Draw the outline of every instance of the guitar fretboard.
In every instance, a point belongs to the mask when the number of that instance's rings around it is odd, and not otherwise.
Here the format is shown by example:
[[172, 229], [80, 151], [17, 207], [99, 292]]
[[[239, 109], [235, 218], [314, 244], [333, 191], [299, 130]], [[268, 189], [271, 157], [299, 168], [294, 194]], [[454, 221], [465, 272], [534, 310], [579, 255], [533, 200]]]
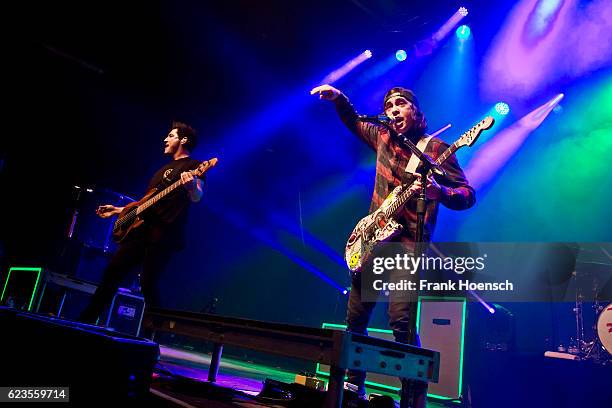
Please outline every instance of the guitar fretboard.
[[[159, 192], [154, 196], [142, 204], [137, 207], [136, 214], [137, 215], [144, 211], [166, 196], [173, 191], [178, 187], [182, 185], [181, 178], [163, 190]], [[204, 172], [199, 169], [189, 171], [196, 177], [200, 177]]]

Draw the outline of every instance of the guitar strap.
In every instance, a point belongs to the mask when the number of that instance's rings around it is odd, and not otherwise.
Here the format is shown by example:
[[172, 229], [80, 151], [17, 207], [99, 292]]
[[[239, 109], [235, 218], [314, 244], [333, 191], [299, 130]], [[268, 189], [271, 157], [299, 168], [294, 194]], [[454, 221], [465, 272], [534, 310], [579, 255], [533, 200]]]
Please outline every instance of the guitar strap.
[[[410, 174], [414, 174], [420, 162], [419, 158], [416, 155], [412, 154], [406, 167], [405, 171]], [[432, 134], [427, 136], [420, 139], [416, 146], [419, 151], [424, 152], [426, 147], [433, 136]]]

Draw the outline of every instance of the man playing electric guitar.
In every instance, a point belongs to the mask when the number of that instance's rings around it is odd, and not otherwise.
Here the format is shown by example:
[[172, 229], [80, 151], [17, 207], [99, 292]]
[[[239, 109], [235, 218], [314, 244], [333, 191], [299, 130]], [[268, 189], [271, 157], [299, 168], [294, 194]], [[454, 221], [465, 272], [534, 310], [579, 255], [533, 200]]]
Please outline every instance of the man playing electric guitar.
[[[191, 202], [198, 202], [203, 194], [202, 181], [190, 172], [197, 168], [200, 162], [191, 158], [190, 153], [195, 148], [197, 137], [195, 130], [188, 125], [180, 122], [174, 122], [165, 140], [164, 154], [171, 156], [172, 160], [157, 171], [152, 178], [147, 189], [148, 193], [146, 198], [180, 180], [182, 187], [162, 199], [144, 213], [142, 225], [130, 231], [121, 241], [118, 249], [111, 259], [103, 274], [102, 279], [90, 302], [81, 315], [80, 320], [84, 322], [95, 323], [105, 306], [109, 305], [121, 282], [131, 270], [142, 264], [141, 284], [146, 304], [151, 305], [158, 305], [160, 297], [156, 287], [157, 278], [164, 269], [172, 254], [184, 246], [184, 229], [187, 219], [188, 208]], [[105, 218], [121, 214], [124, 208], [111, 205], [101, 205], [96, 212], [100, 217]]]
[[[337, 89], [329, 85], [323, 85], [312, 89], [311, 94], [318, 94], [321, 99], [333, 101], [340, 118], [346, 126], [377, 153], [375, 186], [370, 208], [370, 214], [378, 209], [389, 194], [399, 185], [415, 183], [410, 187], [417, 194], [421, 188], [421, 179], [406, 172], [412, 152], [384, 127], [360, 121], [354, 108], [345, 95]], [[439, 202], [453, 210], [463, 210], [472, 206], [475, 201], [474, 189], [469, 185], [454, 155], [441, 165], [446, 174], [444, 178], [429, 177], [427, 181], [427, 205], [424, 227], [424, 241], [429, 241], [434, 230]], [[427, 136], [425, 132], [427, 126], [425, 117], [413, 92], [405, 88], [395, 87], [387, 92], [383, 101], [383, 112], [391, 121], [391, 127], [394, 131], [407, 137], [415, 144]], [[407, 298], [397, 299], [390, 298], [388, 311], [390, 322], [396, 341], [418, 345], [415, 316], [416, 312], [416, 293], [412, 292]], [[348, 330], [359, 333], [365, 333], [375, 302], [362, 300], [362, 283], [359, 276], [354, 274], [348, 302], [347, 319]], [[414, 249], [416, 222], [416, 200], [410, 200], [397, 215], [397, 221], [405, 227], [396, 239], [408, 248]], [[402, 406], [409, 404], [413, 408], [426, 406], [427, 383], [402, 380]], [[440, 139], [433, 137], [426, 144], [424, 152], [435, 160], [450, 147]], [[349, 382], [357, 386], [360, 394], [364, 394], [365, 372], [349, 371]]]

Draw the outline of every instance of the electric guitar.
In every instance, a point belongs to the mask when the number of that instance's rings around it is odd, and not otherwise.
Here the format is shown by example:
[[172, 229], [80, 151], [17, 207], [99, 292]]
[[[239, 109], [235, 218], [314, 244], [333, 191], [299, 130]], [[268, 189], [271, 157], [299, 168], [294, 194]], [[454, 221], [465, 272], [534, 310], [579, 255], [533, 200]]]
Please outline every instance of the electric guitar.
[[[347, 242], [345, 250], [345, 260], [352, 273], [358, 273], [371, 257], [373, 252], [380, 243], [388, 241], [400, 233], [403, 227], [395, 218], [399, 211], [414, 195], [410, 190], [410, 185], [404, 184], [396, 187], [383, 202], [377, 210], [360, 220], [352, 232]], [[442, 164], [461, 147], [472, 145], [483, 131], [492, 127], [494, 123], [494, 117], [488, 116], [465, 133], [442, 154], [435, 162], [438, 166]]]
[[[154, 205], [160, 200], [182, 185], [181, 178], [171, 185], [160, 191], [159, 192], [155, 189], [150, 190], [141, 200], [127, 204], [119, 214], [114, 224], [112, 234], [114, 240], [118, 243], [122, 241], [134, 230], [140, 227], [144, 222], [142, 217], [142, 213]], [[200, 177], [211, 168], [217, 164], [218, 158], [213, 158], [199, 164], [197, 168], [190, 171], [195, 177]]]

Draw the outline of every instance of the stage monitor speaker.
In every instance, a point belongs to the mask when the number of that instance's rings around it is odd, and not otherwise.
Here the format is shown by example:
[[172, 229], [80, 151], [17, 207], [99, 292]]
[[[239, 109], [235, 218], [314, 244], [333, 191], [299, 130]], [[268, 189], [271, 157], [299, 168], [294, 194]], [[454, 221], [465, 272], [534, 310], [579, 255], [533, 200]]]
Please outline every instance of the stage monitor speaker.
[[69, 387], [70, 402], [75, 406], [99, 406], [101, 402], [114, 404], [111, 406], [147, 402], [153, 369], [159, 356], [159, 345], [148, 340], [122, 334], [103, 328], [39, 315], [7, 308], [0, 306], [0, 325], [2, 329], [2, 336], [0, 382], [1, 386], [30, 387]]

